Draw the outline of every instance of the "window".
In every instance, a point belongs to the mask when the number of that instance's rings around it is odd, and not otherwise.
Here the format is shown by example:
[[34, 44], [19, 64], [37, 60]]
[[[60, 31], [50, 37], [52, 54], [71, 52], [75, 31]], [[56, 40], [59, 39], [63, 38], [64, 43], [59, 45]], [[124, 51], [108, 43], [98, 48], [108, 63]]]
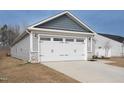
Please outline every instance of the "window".
[[65, 41], [69, 42], [73, 42], [75, 40], [73, 39], [66, 39]]
[[84, 42], [84, 40], [82, 39], [76, 39], [76, 42]]
[[40, 40], [45, 41], [50, 41], [50, 38], [40, 38]]
[[52, 40], [57, 41], [62, 41], [64, 39], [60, 38], [55, 38]]

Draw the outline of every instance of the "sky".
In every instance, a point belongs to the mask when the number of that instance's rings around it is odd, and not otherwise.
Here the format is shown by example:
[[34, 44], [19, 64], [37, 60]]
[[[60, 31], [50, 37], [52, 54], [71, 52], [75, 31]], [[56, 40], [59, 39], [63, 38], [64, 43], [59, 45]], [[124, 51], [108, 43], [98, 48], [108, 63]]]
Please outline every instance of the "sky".
[[[118, 11], [120, 10], [71, 10], [70, 12], [75, 16], [78, 18], [92, 29], [96, 32], [101, 33], [111, 34], [116, 35], [124, 36], [124, 11], [122, 10]], [[8, 24], [9, 25], [20, 25], [21, 27], [26, 26], [28, 26], [41, 21], [45, 19], [55, 15], [62, 12], [62, 10], [31, 10], [0, 10], [0, 25]]]

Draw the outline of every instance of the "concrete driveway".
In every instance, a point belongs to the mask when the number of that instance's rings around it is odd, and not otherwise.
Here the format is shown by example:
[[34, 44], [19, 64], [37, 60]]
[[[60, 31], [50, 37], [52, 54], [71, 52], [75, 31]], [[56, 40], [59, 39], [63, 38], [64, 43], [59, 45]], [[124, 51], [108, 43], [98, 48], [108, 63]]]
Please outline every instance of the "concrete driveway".
[[114, 66], [105, 64], [103, 63], [107, 63], [103, 61], [102, 63], [101, 61], [99, 62], [100, 61], [95, 62], [91, 61], [93, 62], [87, 61], [72, 61], [74, 62], [70, 61], [72, 62], [44, 62], [43, 64], [60, 72], [65, 74], [66, 75], [67, 75], [81, 82], [88, 82], [92, 83], [92, 82], [96, 83], [99, 82], [103, 83], [106, 82], [104, 83], [114, 82], [112, 83], [119, 82], [124, 82], [124, 68]]

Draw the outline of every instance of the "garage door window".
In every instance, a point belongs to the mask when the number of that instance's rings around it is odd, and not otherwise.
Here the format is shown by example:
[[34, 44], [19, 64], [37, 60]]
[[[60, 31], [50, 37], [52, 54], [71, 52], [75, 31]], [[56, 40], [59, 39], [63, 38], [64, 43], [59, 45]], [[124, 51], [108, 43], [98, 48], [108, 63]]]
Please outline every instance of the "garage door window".
[[76, 42], [84, 42], [84, 40], [82, 39], [76, 39]]
[[55, 38], [52, 40], [57, 41], [62, 41], [64, 39], [60, 38]]
[[74, 39], [67, 39], [64, 41], [69, 42], [74, 42]]
[[50, 41], [50, 38], [40, 38], [40, 40], [45, 41]]

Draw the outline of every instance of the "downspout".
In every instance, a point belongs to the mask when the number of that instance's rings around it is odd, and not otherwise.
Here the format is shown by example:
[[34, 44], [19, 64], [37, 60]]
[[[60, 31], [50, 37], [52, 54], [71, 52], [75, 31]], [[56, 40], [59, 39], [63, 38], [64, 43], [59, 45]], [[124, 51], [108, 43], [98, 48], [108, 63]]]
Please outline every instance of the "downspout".
[[85, 37], [85, 60], [88, 60], [88, 53], [87, 49], [88, 45], [87, 47], [87, 42], [88, 38], [86, 37]]
[[31, 51], [32, 53], [31, 45], [32, 47], [31, 40], [31, 32], [28, 31], [30, 30], [26, 30], [26, 31], [29, 35], [30, 38], [29, 43], [30, 41], [29, 50], [29, 62], [31, 62]]
[[94, 38], [95, 35], [94, 34], [91, 38], [91, 51], [93, 54], [93, 47], [94, 49], [93, 45], [94, 47], [94, 40], [93, 42]]

